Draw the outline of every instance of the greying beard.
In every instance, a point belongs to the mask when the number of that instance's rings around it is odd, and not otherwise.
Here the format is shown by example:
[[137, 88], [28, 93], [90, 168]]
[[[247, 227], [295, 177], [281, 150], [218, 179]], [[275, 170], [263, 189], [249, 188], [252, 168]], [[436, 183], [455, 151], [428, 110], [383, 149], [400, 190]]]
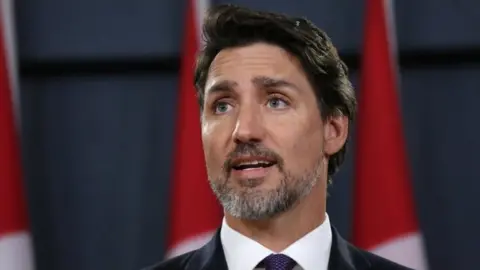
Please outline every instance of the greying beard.
[[212, 189], [226, 212], [234, 217], [251, 220], [258, 220], [271, 218], [292, 208], [296, 203], [309, 194], [318, 181], [321, 175], [321, 162], [318, 162], [313, 171], [307, 172], [300, 176], [296, 176], [286, 172], [280, 183], [276, 188], [269, 190], [256, 189], [258, 180], [255, 179], [247, 180], [241, 188], [232, 187], [231, 182], [227, 179], [216, 179], [216, 181], [209, 181]]

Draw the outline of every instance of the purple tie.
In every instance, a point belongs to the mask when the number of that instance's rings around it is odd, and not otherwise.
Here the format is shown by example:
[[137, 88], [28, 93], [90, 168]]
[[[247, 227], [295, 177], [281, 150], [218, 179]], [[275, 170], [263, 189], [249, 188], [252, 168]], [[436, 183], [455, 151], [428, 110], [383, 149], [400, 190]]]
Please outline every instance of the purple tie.
[[266, 270], [291, 270], [295, 267], [296, 263], [294, 260], [287, 256], [282, 254], [273, 254], [268, 256], [263, 260], [265, 267]]

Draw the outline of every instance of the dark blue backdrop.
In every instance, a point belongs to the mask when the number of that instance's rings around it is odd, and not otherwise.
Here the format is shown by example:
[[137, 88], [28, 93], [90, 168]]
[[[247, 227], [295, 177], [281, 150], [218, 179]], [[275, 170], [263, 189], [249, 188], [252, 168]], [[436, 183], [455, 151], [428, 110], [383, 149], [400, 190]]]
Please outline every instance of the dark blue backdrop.
[[[17, 0], [17, 21], [22, 73], [23, 136], [26, 176], [37, 260], [39, 270], [136, 269], [161, 259], [164, 253], [173, 134], [173, 128], [178, 76], [177, 71], [185, 1], [149, 0], [136, 1], [116, 0]], [[478, 112], [480, 65], [480, 2], [465, 0], [396, 0], [395, 11], [402, 66], [401, 95], [419, 219], [425, 237], [431, 270], [476, 269], [480, 239], [480, 201], [477, 194], [480, 187], [477, 153], [480, 152]], [[308, 17], [329, 33], [354, 70], [362, 36], [363, 1], [351, 0], [280, 0], [272, 1], [238, 0], [230, 2]], [[352, 163], [351, 152], [345, 165], [334, 181], [328, 206], [331, 219], [346, 237], [350, 232]]]

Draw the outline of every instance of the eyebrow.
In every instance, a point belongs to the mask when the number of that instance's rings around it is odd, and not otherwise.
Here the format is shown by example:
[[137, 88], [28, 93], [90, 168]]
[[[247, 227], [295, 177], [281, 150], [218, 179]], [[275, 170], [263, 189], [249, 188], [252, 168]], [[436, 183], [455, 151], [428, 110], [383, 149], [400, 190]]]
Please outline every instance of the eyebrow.
[[283, 79], [280, 79], [263, 76], [259, 76], [252, 79], [253, 84], [259, 88], [289, 88], [298, 91], [299, 89], [295, 84]]
[[226, 92], [230, 92], [238, 85], [236, 82], [229, 80], [223, 80], [216, 83], [209, 88], [208, 88], [206, 92], [207, 92], [210, 94]]
[[[252, 79], [252, 83], [258, 88], [264, 89], [275, 88], [289, 88], [297, 91], [300, 89], [296, 85], [286, 80], [268, 77], [266, 76], [257, 76]], [[238, 85], [236, 82], [229, 80], [224, 80], [214, 84], [208, 90], [209, 94], [210, 93], [231, 92]]]

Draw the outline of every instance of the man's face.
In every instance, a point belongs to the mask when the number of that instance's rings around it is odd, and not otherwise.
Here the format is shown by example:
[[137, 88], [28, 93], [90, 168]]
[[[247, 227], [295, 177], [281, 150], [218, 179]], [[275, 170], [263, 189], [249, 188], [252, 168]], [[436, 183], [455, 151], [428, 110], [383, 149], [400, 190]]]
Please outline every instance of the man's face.
[[211, 64], [205, 88], [205, 101], [202, 116], [202, 136], [207, 168], [210, 184], [227, 213], [238, 218], [259, 219], [269, 218], [290, 208], [301, 198], [308, 195], [319, 179], [326, 177], [327, 161], [326, 156], [339, 150], [345, 142], [334, 138], [339, 138], [339, 132], [327, 121], [323, 123], [314, 92], [298, 60], [279, 47], [261, 43], [257, 43], [249, 46], [227, 49], [220, 52]]

